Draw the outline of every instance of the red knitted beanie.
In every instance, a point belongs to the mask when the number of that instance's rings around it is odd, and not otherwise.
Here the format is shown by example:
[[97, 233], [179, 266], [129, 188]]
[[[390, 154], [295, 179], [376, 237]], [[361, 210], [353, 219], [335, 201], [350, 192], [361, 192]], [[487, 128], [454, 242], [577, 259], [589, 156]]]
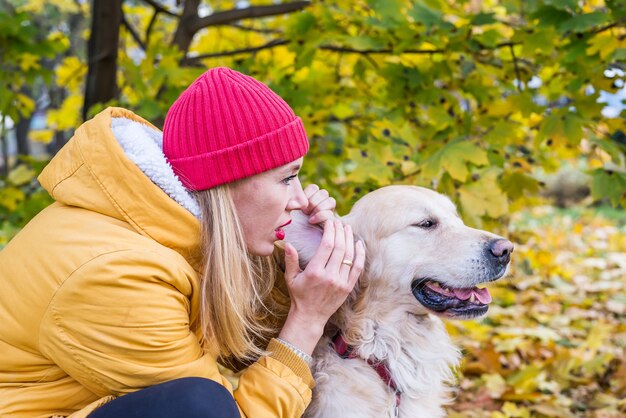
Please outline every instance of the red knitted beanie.
[[186, 188], [193, 190], [204, 190], [250, 176], [284, 165], [301, 157], [308, 151], [309, 145], [303, 124], [286, 102], [265, 85], [251, 77], [225, 67], [218, 67], [209, 70], [196, 79], [180, 96], [168, 110], [163, 129], [163, 152]]

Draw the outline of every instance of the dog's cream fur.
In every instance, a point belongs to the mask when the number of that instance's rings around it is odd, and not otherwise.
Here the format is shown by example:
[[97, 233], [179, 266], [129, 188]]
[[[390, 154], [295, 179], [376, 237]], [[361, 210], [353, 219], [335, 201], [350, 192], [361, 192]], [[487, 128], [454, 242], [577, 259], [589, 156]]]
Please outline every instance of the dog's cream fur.
[[[440, 319], [418, 302], [412, 293], [412, 284], [415, 279], [427, 278], [451, 287], [473, 287], [480, 283], [495, 280], [505, 274], [504, 269], [491, 266], [485, 254], [488, 243], [501, 237], [465, 226], [448, 198], [427, 189], [410, 186], [389, 186], [370, 193], [356, 203], [349, 214], [342, 218], [366, 244], [366, 268], [357, 286], [348, 299], [331, 319], [324, 335], [315, 350], [313, 370], [316, 383], [311, 404], [304, 417], [344, 418], [395, 417], [395, 394], [365, 360], [372, 359], [385, 361], [402, 395], [398, 417], [439, 417], [444, 415], [443, 405], [449, 402], [451, 389], [448, 384], [453, 381], [453, 368], [458, 365], [460, 354], [449, 338]], [[305, 215], [293, 213], [294, 222], [286, 229], [287, 239], [298, 251], [303, 266], [314, 254], [321, 238], [321, 230], [308, 224]], [[339, 328], [345, 339], [358, 352], [358, 359], [341, 359], [329, 342]], [[435, 227], [423, 228], [425, 219], [437, 222]]]

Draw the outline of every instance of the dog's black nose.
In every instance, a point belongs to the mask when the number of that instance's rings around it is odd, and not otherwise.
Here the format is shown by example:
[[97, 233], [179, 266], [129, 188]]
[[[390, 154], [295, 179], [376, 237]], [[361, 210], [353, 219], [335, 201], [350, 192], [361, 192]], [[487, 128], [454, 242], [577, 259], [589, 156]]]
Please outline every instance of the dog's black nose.
[[510, 254], [513, 252], [514, 246], [509, 240], [503, 239], [498, 239], [490, 242], [489, 247], [490, 254], [497, 259], [497, 261], [503, 264], [507, 264], [510, 260]]

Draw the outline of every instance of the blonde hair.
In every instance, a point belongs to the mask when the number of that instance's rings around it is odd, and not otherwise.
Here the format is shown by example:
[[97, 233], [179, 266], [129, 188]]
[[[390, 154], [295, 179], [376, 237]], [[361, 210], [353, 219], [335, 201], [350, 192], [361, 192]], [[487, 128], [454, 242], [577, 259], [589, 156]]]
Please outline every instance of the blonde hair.
[[201, 304], [200, 321], [205, 349], [222, 358], [233, 357], [243, 361], [253, 360], [265, 352], [258, 344], [276, 331], [272, 320], [273, 312], [270, 294], [274, 286], [276, 271], [274, 259], [270, 257], [252, 256], [247, 250], [242, 229], [235, 208], [228, 185], [224, 185], [195, 193], [195, 197], [201, 209], [202, 227], [203, 270], [201, 280]]

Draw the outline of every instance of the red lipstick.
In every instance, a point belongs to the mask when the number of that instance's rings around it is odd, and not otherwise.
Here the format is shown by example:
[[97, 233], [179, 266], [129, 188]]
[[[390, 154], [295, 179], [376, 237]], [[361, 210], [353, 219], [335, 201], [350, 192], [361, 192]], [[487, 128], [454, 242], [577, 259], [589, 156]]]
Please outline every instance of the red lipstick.
[[275, 229], [275, 235], [278, 241], [279, 240], [283, 240], [285, 237], [285, 233], [283, 229], [282, 228], [288, 225], [292, 222], [291, 218], [289, 221], [279, 227]]

